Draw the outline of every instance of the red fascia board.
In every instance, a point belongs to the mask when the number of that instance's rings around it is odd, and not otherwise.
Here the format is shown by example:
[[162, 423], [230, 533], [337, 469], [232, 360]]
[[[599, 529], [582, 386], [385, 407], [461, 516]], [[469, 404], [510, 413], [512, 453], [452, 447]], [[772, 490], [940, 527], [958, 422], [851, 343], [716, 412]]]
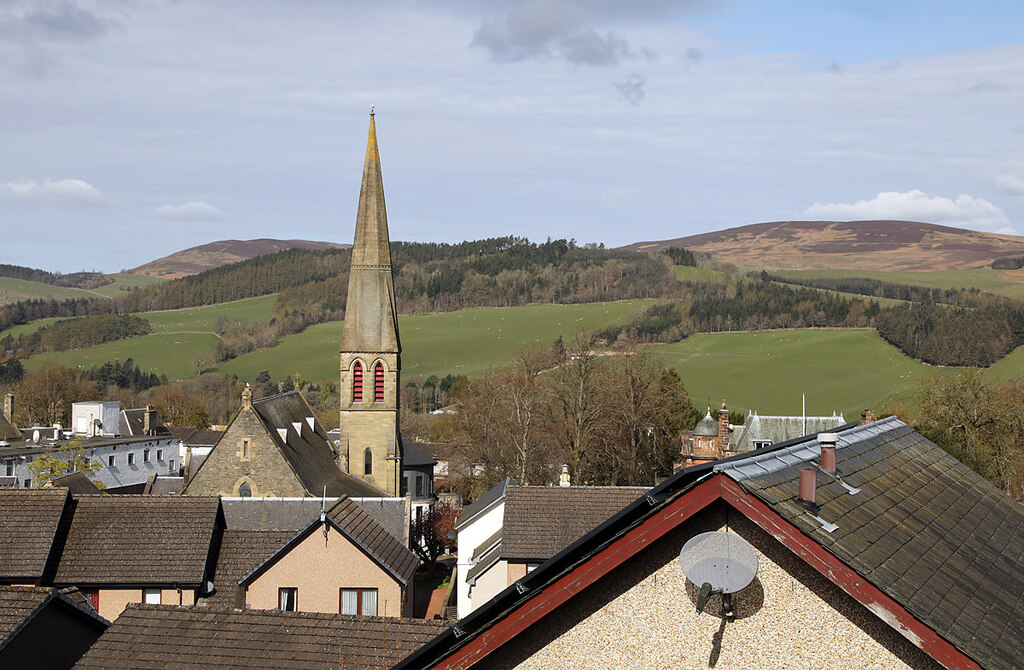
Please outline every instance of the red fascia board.
[[720, 497], [720, 488], [717, 476], [697, 486], [642, 523], [605, 549], [566, 574], [488, 629], [433, 667], [457, 670], [468, 668], [508, 642], [515, 636], [609, 572]]

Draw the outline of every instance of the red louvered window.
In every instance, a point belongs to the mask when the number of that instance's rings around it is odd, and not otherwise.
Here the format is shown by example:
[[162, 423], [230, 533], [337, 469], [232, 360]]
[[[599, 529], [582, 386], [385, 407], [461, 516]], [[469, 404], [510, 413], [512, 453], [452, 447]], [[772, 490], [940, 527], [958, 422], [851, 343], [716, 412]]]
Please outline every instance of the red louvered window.
[[354, 362], [353, 371], [352, 402], [362, 402], [363, 390], [363, 368], [360, 362]]
[[382, 363], [378, 362], [374, 369], [374, 402], [377, 403], [384, 402], [384, 367]]

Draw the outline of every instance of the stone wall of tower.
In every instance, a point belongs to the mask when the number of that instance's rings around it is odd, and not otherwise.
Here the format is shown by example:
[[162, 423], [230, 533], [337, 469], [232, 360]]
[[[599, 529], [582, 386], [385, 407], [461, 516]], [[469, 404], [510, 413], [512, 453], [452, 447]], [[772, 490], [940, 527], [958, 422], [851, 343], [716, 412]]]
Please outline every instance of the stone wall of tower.
[[[341, 465], [347, 472], [372, 484], [394, 496], [401, 495], [401, 449], [399, 441], [398, 417], [400, 381], [400, 355], [395, 353], [342, 352], [340, 356], [340, 397]], [[378, 361], [384, 363], [384, 402], [374, 402], [374, 367]], [[362, 402], [354, 402], [353, 383], [353, 366], [357, 360], [363, 365]], [[368, 476], [365, 472], [365, 452], [368, 448], [372, 453], [372, 472]]]

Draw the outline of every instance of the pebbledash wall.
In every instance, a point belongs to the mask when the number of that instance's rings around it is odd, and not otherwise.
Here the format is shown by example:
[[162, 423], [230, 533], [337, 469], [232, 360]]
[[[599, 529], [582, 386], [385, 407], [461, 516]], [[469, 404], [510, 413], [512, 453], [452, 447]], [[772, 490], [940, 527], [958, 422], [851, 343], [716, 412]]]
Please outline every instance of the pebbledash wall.
[[248, 585], [245, 596], [245, 605], [254, 609], [275, 609], [279, 607], [279, 587], [297, 587], [298, 610], [306, 612], [340, 613], [340, 588], [377, 588], [377, 616], [412, 616], [412, 583], [408, 584], [405, 595], [400, 584], [363, 551], [333, 527], [329, 527], [326, 539], [320, 529], [315, 530]]
[[[112, 622], [121, 614], [128, 604], [144, 602], [144, 591], [140, 588], [127, 588], [123, 589], [111, 588], [100, 588], [98, 598], [99, 603], [98, 614]], [[182, 605], [189, 606], [195, 604], [195, 589], [184, 589], [180, 590], [161, 588], [160, 604], [169, 605]]]
[[[517, 636], [515, 640], [474, 668], [579, 668], [668, 667], [752, 670], [841, 667], [886, 670], [896, 668], [939, 669], [932, 659], [743, 516], [719, 503], [651, 546], [552, 614]], [[696, 589], [685, 579], [677, 562], [678, 552], [687, 539], [701, 532], [729, 529], [750, 542], [757, 550], [760, 564], [758, 575], [752, 584], [735, 596], [738, 618], [726, 622], [722, 617], [720, 596], [712, 596], [704, 615], [695, 614]]]

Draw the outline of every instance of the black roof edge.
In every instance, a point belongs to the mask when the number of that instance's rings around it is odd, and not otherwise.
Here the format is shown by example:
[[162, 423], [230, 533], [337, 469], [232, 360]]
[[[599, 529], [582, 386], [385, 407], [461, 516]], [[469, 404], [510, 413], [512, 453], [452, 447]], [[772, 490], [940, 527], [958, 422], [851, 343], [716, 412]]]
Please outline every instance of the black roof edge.
[[16, 625], [9, 635], [0, 642], [0, 652], [16, 638], [43, 609], [52, 602], [56, 603], [60, 606], [68, 607], [86, 617], [91, 624], [105, 631], [112, 623], [101, 616], [95, 611], [84, 607], [73, 601], [70, 597], [63, 593], [56, 587], [50, 587], [49, 591], [40, 603], [21, 621]]
[[[754, 456], [781, 450], [803, 442], [816, 440], [817, 434], [795, 438], [763, 448], [692, 466], [676, 473], [631, 503], [591, 531], [502, 591], [484, 605], [457, 622], [395, 665], [392, 670], [429, 667], [489, 628], [502, 617], [540, 592], [544, 586], [569, 572], [612, 541], [644, 520], [673, 499], [686, 492], [711, 475], [716, 465], [743, 460]], [[858, 420], [832, 430], [841, 432], [861, 424]]]

